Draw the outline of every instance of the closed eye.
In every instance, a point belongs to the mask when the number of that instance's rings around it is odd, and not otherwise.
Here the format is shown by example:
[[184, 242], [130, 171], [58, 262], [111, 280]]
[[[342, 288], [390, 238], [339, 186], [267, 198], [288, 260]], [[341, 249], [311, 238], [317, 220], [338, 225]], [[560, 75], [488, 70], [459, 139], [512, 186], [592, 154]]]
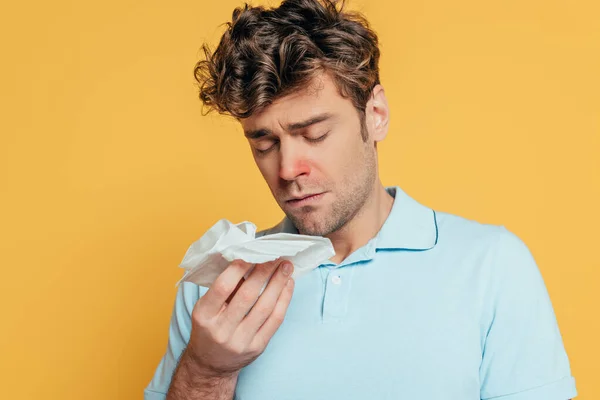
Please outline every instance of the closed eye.
[[306, 139], [308, 142], [315, 143], [323, 141], [328, 135], [329, 135], [330, 131], [327, 131], [326, 133], [318, 137], [314, 138], [306, 137]]
[[272, 141], [272, 144], [267, 148], [259, 149], [261, 148], [255, 147], [256, 152], [259, 154], [265, 154], [269, 152], [276, 146], [278, 142], [274, 141]]

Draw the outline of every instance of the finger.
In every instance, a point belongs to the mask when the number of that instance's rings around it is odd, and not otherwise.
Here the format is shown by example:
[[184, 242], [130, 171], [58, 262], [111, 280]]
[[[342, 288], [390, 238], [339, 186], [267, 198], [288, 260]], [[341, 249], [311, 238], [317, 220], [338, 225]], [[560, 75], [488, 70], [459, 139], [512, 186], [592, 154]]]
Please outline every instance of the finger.
[[282, 323], [284, 319], [290, 302], [292, 298], [295, 282], [291, 277], [286, 283], [277, 301], [273, 311], [256, 333], [253, 338], [250, 347], [263, 349], [270, 340]]
[[214, 281], [207, 292], [200, 298], [199, 304], [203, 309], [203, 314], [208, 318], [215, 316], [220, 312], [229, 296], [233, 293], [242, 278], [253, 265], [242, 260], [234, 260]]
[[280, 259], [261, 264], [257, 264], [248, 277], [237, 292], [221, 315], [223, 319], [222, 326], [225, 330], [233, 333], [241, 321], [251, 308], [259, 297], [260, 291], [265, 284], [269, 279], [281, 261]]
[[[274, 311], [275, 306], [293, 271], [293, 266], [290, 261], [285, 261], [277, 270], [270, 280], [267, 286], [252, 309], [241, 322], [239, 328], [241, 332], [243, 332], [245, 337], [251, 339]], [[291, 268], [286, 272], [283, 267], [287, 264]]]
[[231, 301], [233, 297], [237, 291], [242, 285], [245, 280], [246, 279], [242, 277], [242, 278], [239, 282], [234, 290], [225, 302], [227, 304], [229, 304]]

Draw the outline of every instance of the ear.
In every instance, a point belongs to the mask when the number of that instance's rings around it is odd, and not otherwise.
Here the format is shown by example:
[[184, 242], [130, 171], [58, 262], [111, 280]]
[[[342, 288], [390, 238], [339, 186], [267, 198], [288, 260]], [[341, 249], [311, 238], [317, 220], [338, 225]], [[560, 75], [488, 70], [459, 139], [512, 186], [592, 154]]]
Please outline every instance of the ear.
[[366, 105], [365, 114], [367, 126], [370, 132], [370, 135], [375, 142], [382, 141], [387, 135], [389, 124], [389, 106], [382, 86], [378, 83], [371, 92], [371, 96]]

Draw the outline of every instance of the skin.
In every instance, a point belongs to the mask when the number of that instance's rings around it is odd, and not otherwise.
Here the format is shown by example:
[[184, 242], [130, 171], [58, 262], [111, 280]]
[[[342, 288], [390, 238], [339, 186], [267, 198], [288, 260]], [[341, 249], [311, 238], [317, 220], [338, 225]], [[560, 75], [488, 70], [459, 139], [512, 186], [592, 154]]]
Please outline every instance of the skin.
[[[240, 121], [250, 146], [255, 162], [280, 207], [302, 234], [326, 236], [332, 240], [337, 255], [332, 261], [339, 262], [346, 258], [351, 252], [365, 244], [377, 233], [391, 209], [393, 200], [379, 180], [376, 143], [384, 139], [387, 134], [389, 122], [389, 108], [381, 84], [375, 87], [365, 110], [366, 141], [361, 134], [360, 117], [351, 100], [340, 95], [332, 78], [327, 74], [321, 74], [306, 89], [279, 99], [260, 112]], [[301, 202], [293, 200], [318, 193], [318, 198], [307, 199]]]
[[[257, 165], [278, 204], [302, 234], [327, 236], [337, 252], [332, 262], [340, 262], [376, 235], [391, 210], [393, 200], [379, 180], [376, 143], [384, 139], [388, 131], [389, 111], [383, 88], [377, 84], [366, 106], [363, 130], [360, 118], [350, 99], [341, 97], [330, 75], [321, 74], [302, 90], [276, 100], [266, 108], [246, 119], [240, 121]], [[192, 329], [188, 345], [180, 359], [167, 396], [169, 400], [181, 399], [232, 400], [239, 371], [261, 354], [283, 321], [293, 293], [294, 281], [290, 277], [293, 267], [289, 262], [277, 261], [256, 265], [246, 280], [242, 278], [253, 266], [238, 259], [228, 266], [196, 304], [192, 312]], [[261, 287], [268, 282], [265, 291], [259, 295]]]
[[[232, 399], [239, 370], [253, 361], [263, 352], [271, 338], [282, 323], [293, 293], [294, 281], [289, 277], [293, 271], [292, 263], [277, 261], [256, 265], [246, 280], [242, 281], [243, 276], [251, 269], [252, 265], [237, 259], [229, 265], [217, 278], [206, 293], [197, 301], [192, 312], [192, 328], [188, 344], [180, 358], [177, 368], [174, 373], [167, 396], [168, 400], [183, 399], [221, 400]], [[260, 294], [260, 289], [267, 283], [264, 293]]]
[[[277, 202], [301, 233], [326, 236], [332, 240], [337, 255], [331, 260], [338, 263], [377, 234], [391, 210], [393, 199], [385, 190], [378, 177], [376, 144], [387, 135], [389, 112], [382, 86], [376, 85], [365, 111], [366, 140], [362, 138], [359, 114], [348, 99], [341, 97], [330, 77], [322, 75], [304, 90], [279, 99], [260, 112], [241, 122], [254, 156], [255, 161]], [[252, 266], [239, 260], [232, 263], [197, 302], [192, 313], [192, 330], [189, 343], [181, 358], [172, 380], [167, 399], [232, 400], [239, 371], [259, 356], [282, 323], [293, 293], [294, 282], [290, 277], [293, 265], [278, 261], [257, 265], [246, 280], [241, 279]], [[308, 201], [294, 203], [292, 199], [316, 193], [325, 194]], [[258, 296], [265, 281], [269, 282], [263, 294]], [[290, 270], [284, 271], [283, 265], [289, 265]]]

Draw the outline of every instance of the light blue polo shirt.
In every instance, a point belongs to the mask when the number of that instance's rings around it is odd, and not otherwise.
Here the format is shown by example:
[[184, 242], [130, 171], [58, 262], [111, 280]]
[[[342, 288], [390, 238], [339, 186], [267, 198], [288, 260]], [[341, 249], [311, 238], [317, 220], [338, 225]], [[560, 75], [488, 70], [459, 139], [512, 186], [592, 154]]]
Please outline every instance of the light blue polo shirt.
[[[388, 192], [395, 198], [391, 212], [377, 235], [340, 264], [326, 263], [298, 280], [284, 321], [261, 356], [240, 372], [235, 395], [238, 400], [289, 400], [442, 399], [471, 400], [486, 399], [509, 400], [566, 400], [577, 396], [576, 388], [550, 299], [540, 272], [529, 250], [521, 240], [502, 226], [486, 225], [425, 207], [414, 200], [398, 187], [388, 187]], [[179, 287], [171, 320], [167, 350], [144, 394], [146, 400], [164, 399], [178, 359], [190, 338], [192, 307], [207, 289], [186, 282]], [[285, 219], [278, 226], [260, 233], [297, 232], [289, 220]]]

